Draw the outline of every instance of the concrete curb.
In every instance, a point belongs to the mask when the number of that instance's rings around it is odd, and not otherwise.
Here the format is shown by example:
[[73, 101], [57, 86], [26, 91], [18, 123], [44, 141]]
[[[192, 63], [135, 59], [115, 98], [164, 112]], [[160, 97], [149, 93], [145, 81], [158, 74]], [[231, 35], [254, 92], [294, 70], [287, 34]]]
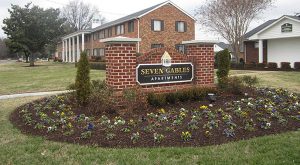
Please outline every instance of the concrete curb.
[[54, 95], [59, 94], [68, 93], [73, 91], [71, 90], [67, 90], [63, 91], [58, 91], [44, 92], [28, 93], [16, 94], [6, 95], [2, 95], [0, 96], [0, 100], [12, 99], [17, 98], [25, 97], [40, 96]]

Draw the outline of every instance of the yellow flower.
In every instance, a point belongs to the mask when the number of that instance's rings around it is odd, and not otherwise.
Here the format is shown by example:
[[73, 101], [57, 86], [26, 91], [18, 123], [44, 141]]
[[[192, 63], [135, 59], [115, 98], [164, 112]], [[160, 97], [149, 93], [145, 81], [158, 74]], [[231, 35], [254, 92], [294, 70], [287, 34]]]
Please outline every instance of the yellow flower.
[[67, 128], [72, 128], [73, 127], [71, 123], [69, 122], [67, 126], [69, 127]]
[[164, 109], [162, 107], [159, 111], [159, 113], [164, 114], [166, 113]]
[[64, 112], [61, 112], [61, 115], [62, 117], [66, 115], [65, 114]]
[[199, 107], [201, 108], [200, 109], [204, 110], [208, 109], [208, 106], [203, 105]]

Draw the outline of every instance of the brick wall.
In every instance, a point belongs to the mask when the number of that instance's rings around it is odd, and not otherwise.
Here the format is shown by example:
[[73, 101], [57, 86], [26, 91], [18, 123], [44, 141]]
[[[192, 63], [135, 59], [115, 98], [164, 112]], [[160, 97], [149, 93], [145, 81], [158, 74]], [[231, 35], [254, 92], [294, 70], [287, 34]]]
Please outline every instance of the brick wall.
[[[115, 27], [117, 26], [112, 26], [112, 37], [122, 36], [132, 38], [141, 38], [142, 40], [140, 43], [140, 48], [139, 53], [145, 53], [151, 50], [151, 44], [164, 44], [165, 47], [175, 48], [175, 45], [179, 44], [183, 41], [194, 40], [195, 38], [195, 21], [187, 15], [172, 5], [168, 4], [155, 10], [140, 18], [139, 21], [135, 19], [134, 22], [134, 31], [129, 33], [128, 30], [128, 22], [124, 22], [124, 34], [120, 35], [115, 35]], [[101, 31], [100, 30], [87, 35], [86, 33], [85, 38], [90, 38], [85, 44], [85, 49], [89, 49], [92, 54], [94, 48], [105, 48], [105, 44], [100, 42], [98, 38], [94, 40], [93, 35]], [[151, 19], [160, 20], [164, 20], [164, 31], [156, 32], [152, 31], [151, 26]], [[187, 23], [187, 32], [176, 32], [175, 27], [175, 21], [183, 21]], [[138, 36], [138, 24], [141, 24], [139, 28], [140, 30], [140, 36]]]
[[213, 85], [214, 83], [214, 44], [190, 44], [192, 45], [187, 45], [187, 56], [193, 61], [194, 65], [194, 80], [196, 85]]
[[107, 85], [111, 86], [114, 90], [119, 91], [120, 91], [125, 88], [135, 87], [136, 83], [135, 71], [136, 63], [136, 43], [108, 43], [105, 48], [106, 48], [106, 79]]
[[156, 93], [176, 91], [180, 89], [190, 88], [196, 85], [199, 86], [214, 86], [214, 55], [213, 44], [195, 44], [187, 45], [187, 55], [179, 53], [173, 48], [162, 48], [154, 49], [147, 53], [142, 56], [136, 57], [136, 44], [120, 43], [107, 43], [106, 48], [106, 63], [107, 67], [106, 72], [106, 80], [108, 85], [112, 87], [116, 91], [122, 91], [122, 89], [127, 88], [133, 87], [137, 85], [136, 78], [136, 68], [138, 64], [161, 63], [161, 57], [166, 50], [170, 55], [172, 59], [172, 63], [179, 63], [192, 62], [194, 66], [194, 80], [191, 82], [166, 84], [148, 85], [144, 85], [140, 87], [147, 92], [156, 92]]
[[[246, 59], [246, 63], [248, 64], [255, 63], [259, 63], [259, 49], [257, 48], [255, 48], [255, 41], [247, 41], [246, 43], [245, 41], [245, 46], [246, 50], [245, 51]], [[263, 58], [263, 62], [266, 63], [267, 63], [267, 41], [264, 41], [263, 44], [264, 49], [263, 52], [264, 57]]]
[[[140, 44], [140, 52], [143, 53], [148, 52], [151, 48], [151, 44], [158, 44], [163, 43], [165, 47], [169, 47], [174, 48], [176, 44], [181, 44], [182, 41], [187, 41], [196, 39], [195, 38], [195, 21], [172, 5], [165, 5], [151, 12], [144, 16], [140, 19], [140, 39], [141, 37], [142, 41]], [[151, 20], [153, 19], [160, 20], [164, 20], [164, 31], [156, 32], [152, 31], [151, 28]], [[183, 21], [187, 23], [187, 32], [176, 32], [175, 27], [175, 22], [178, 21]]]

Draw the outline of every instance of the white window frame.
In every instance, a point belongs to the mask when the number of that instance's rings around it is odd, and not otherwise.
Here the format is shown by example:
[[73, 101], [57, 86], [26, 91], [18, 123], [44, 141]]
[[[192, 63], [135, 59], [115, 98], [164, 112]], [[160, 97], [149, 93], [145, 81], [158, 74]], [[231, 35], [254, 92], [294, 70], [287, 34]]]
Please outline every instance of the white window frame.
[[153, 23], [153, 30], [156, 31], [162, 31], [162, 21], [158, 20], [154, 20]]
[[177, 24], [177, 28], [178, 32], [185, 32], [185, 22], [182, 21], [178, 21]]
[[124, 24], [120, 24], [122, 25], [117, 25], [116, 28], [116, 35], [119, 35], [124, 34]]

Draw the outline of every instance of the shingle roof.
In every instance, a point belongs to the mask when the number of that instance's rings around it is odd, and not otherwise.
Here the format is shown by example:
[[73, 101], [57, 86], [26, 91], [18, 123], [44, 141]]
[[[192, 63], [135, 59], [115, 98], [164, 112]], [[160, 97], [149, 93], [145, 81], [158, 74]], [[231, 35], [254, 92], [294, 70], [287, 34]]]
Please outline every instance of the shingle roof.
[[215, 45], [217, 45], [221, 48], [223, 49], [227, 49], [232, 52], [232, 49], [230, 45], [223, 42], [220, 42]]
[[270, 20], [264, 23], [259, 26], [248, 32], [244, 35], [245, 39], [246, 39], [257, 33], [263, 29], [270, 25], [276, 21], [278, 20], [276, 19], [272, 19], [274, 20]]
[[107, 28], [114, 25], [121, 24], [121, 23], [135, 19], [142, 15], [147, 13], [161, 5], [167, 2], [168, 2], [170, 1], [165, 1], [165, 2], [158, 4], [143, 10], [137, 12], [126, 16], [111, 22], [109, 22], [100, 26], [97, 27], [91, 30], [94, 31], [92, 32]]
[[[244, 35], [245, 39], [247, 39], [253, 35], [257, 33], [270, 25], [281, 18], [283, 18], [281, 17], [277, 19], [268, 20], [267, 22], [266, 22], [257, 27], [252, 30], [248, 32]], [[300, 17], [299, 16], [295, 16], [285, 15], [282, 17], [286, 16], [287, 17], [294, 19], [300, 20]]]

